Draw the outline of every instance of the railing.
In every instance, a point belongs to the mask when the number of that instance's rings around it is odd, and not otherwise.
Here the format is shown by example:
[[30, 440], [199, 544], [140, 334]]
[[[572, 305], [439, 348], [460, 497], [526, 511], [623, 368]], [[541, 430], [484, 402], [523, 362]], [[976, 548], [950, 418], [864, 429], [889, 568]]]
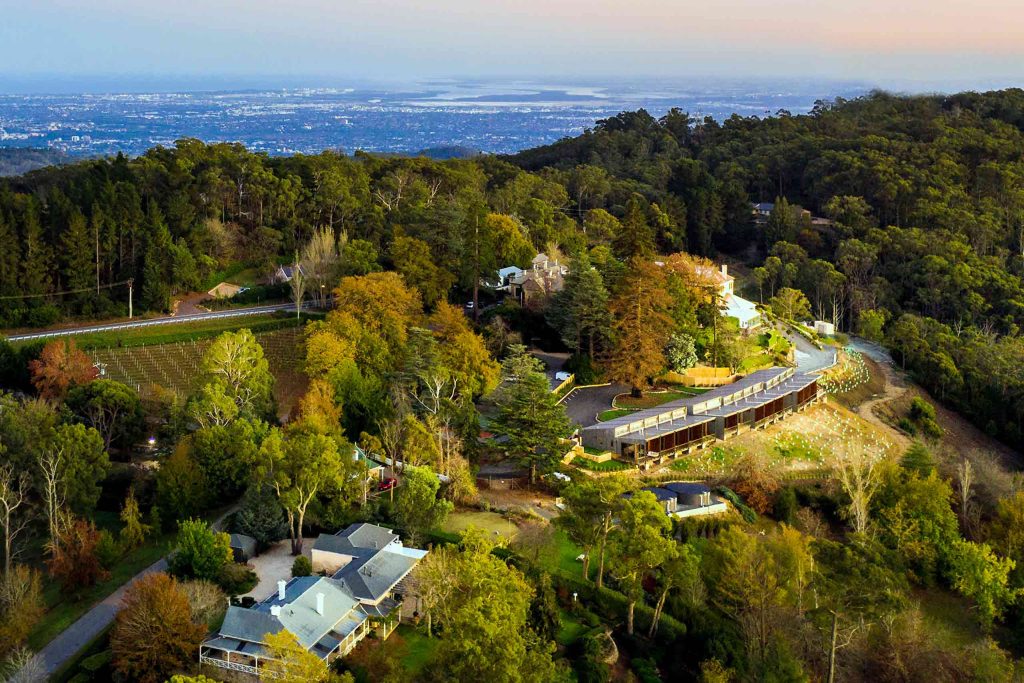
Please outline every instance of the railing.
[[238, 671], [262, 677], [278, 678], [277, 673], [259, 669], [258, 667], [230, 661], [220, 658], [200, 655], [200, 663], [207, 664], [230, 670]]

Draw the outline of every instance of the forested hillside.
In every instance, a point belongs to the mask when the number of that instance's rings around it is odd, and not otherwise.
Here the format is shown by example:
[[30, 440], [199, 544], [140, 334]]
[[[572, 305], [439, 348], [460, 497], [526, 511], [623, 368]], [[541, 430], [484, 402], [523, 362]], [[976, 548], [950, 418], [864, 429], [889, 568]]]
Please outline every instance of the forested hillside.
[[[529, 170], [579, 177], [580, 167], [605, 170], [610, 180], [594, 169], [596, 192], [575, 186], [580, 208], [607, 206], [614, 214], [631, 191], [666, 208], [670, 220], [657, 226], [661, 247], [707, 254], [715, 250], [741, 252], [763, 267], [754, 271], [764, 300], [782, 286], [804, 290], [817, 317], [836, 320], [837, 326], [887, 343], [906, 367], [935, 394], [972, 417], [983, 428], [1020, 446], [1024, 419], [1024, 347], [1018, 335], [1024, 316], [1024, 133], [1024, 90], [905, 99], [880, 93], [852, 101], [819, 104], [811, 114], [763, 119], [734, 117], [720, 125], [711, 119], [698, 122], [675, 110], [658, 121], [643, 112], [621, 114], [582, 136], [519, 154], [515, 161]], [[776, 202], [776, 213], [763, 226], [752, 226], [747, 200]], [[796, 210], [796, 204], [833, 220], [833, 225], [812, 224]], [[746, 250], [753, 243], [760, 249], [755, 257]]]
[[[905, 98], [880, 93], [852, 101], [821, 103], [808, 115], [697, 121], [675, 109], [658, 121], [643, 111], [619, 114], [578, 137], [502, 159], [491, 157], [444, 161], [333, 154], [272, 158], [232, 145], [185, 140], [134, 159], [95, 160], [35, 172], [0, 184], [0, 241], [9, 246], [0, 256], [0, 297], [0, 311], [5, 325], [47, 324], [66, 314], [92, 316], [124, 312], [124, 287], [107, 286], [133, 278], [144, 310], [165, 310], [174, 294], [213, 284], [224, 269], [240, 263], [267, 268], [292, 258], [318, 227], [327, 226], [343, 244], [343, 274], [359, 274], [394, 267], [423, 292], [427, 303], [465, 295], [479, 276], [554, 245], [571, 257], [587, 250], [609, 288], [629, 257], [683, 251], [702, 256], [734, 252], [756, 267], [756, 295], [766, 301], [781, 288], [798, 288], [807, 295], [813, 316], [834, 320], [839, 328], [886, 342], [922, 383], [993, 434], [1020, 445], [1024, 412], [1024, 348], [1018, 336], [1024, 313], [1024, 132], [1024, 91], [1013, 90], [982, 94]], [[751, 201], [775, 202], [778, 210], [762, 225], [751, 221]], [[797, 206], [832, 220], [811, 223]]]

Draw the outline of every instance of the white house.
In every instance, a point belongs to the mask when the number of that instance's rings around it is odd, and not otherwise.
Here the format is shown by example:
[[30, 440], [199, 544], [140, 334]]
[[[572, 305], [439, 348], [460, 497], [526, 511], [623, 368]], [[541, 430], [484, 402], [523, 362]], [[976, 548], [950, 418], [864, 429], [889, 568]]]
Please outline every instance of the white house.
[[728, 274], [728, 266], [723, 264], [719, 270], [715, 270], [698, 266], [697, 271], [699, 275], [708, 279], [718, 287], [718, 293], [724, 304], [721, 315], [737, 318], [741, 329], [747, 331], [758, 328], [761, 324], [761, 316], [754, 303], [735, 294], [734, 288], [735, 278]]

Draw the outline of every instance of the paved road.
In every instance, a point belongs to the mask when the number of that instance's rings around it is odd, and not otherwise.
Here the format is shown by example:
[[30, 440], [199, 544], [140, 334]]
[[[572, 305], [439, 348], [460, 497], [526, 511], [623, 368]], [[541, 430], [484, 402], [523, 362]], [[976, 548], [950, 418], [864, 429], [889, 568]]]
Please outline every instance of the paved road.
[[599, 413], [611, 408], [611, 402], [615, 396], [631, 391], [628, 385], [618, 383], [609, 385], [574, 389], [563, 402], [569, 417], [573, 422], [584, 427], [595, 424]]
[[46, 645], [37, 655], [39, 661], [48, 678], [52, 677], [66, 662], [75, 658], [79, 652], [103, 632], [113, 621], [119, 609], [124, 595], [129, 585], [149, 573], [165, 571], [167, 567], [166, 560], [161, 559], [135, 576], [131, 581], [123, 585], [101, 602], [96, 605]]
[[[52, 676], [69, 661], [74, 660], [83, 649], [111, 625], [118, 611], [127, 588], [136, 581], [151, 573], [167, 571], [166, 556], [140, 572], [102, 601], [98, 603], [45, 646], [36, 656], [48, 678]], [[213, 523], [213, 527], [219, 530], [228, 516], [238, 508], [236, 504], [225, 512]]]
[[192, 322], [221, 318], [226, 318], [264, 314], [280, 311], [294, 311], [296, 306], [292, 303], [266, 305], [248, 308], [239, 308], [185, 315], [169, 316], [79, 327], [69, 327], [9, 336], [8, 341], [22, 341], [126, 329]]
[[830, 367], [835, 363], [837, 352], [835, 348], [825, 345], [821, 350], [799, 333], [780, 326], [779, 329], [789, 341], [795, 345], [795, 359], [800, 372], [816, 372]]

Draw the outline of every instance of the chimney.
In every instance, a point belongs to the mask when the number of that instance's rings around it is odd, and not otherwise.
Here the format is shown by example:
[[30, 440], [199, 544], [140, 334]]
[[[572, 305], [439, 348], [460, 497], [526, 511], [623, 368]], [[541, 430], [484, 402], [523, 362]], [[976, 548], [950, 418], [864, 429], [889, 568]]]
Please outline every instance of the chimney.
[[727, 276], [728, 276], [728, 268], [727, 264], [722, 264], [721, 267], [721, 271], [722, 275]]
[[286, 599], [286, 588], [287, 584], [285, 580], [278, 580], [278, 598], [282, 601]]
[[320, 616], [324, 615], [324, 606], [325, 594], [321, 593], [316, 593], [316, 611]]
[[280, 616], [281, 610], [281, 606], [277, 605], [272, 605], [270, 611], [271, 615], [275, 617], [276, 617]]

